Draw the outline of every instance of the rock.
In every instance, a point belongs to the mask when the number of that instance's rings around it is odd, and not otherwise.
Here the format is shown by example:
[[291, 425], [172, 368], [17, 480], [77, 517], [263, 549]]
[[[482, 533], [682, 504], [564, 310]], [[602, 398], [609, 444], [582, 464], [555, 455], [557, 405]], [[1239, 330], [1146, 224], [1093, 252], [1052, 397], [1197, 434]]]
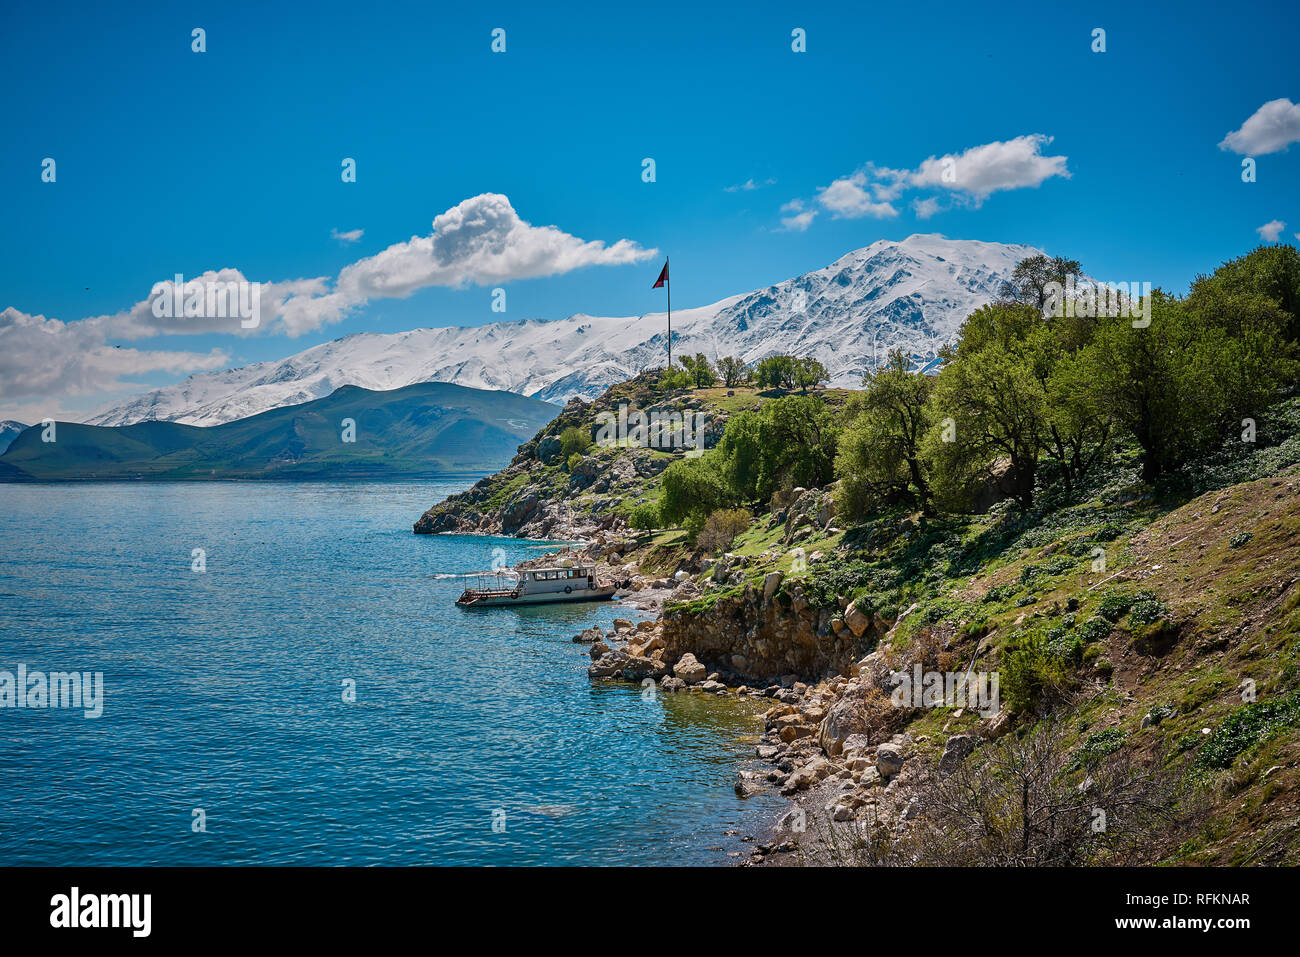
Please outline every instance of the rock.
[[591, 658], [596, 661], [605, 655], [610, 653], [611, 649], [603, 640], [598, 640], [592, 644], [589, 650]]
[[598, 660], [593, 662], [588, 669], [589, 678], [607, 678], [618, 674], [623, 668], [629, 657], [625, 651], [618, 649], [605, 654]]
[[707, 680], [699, 686], [703, 691], [711, 693], [723, 693], [727, 691], [726, 686], [720, 682], [715, 680]]
[[656, 625], [655, 621], [648, 619], [637, 623], [636, 628], [637, 631], [652, 631], [655, 629]]
[[844, 613], [844, 621], [855, 637], [861, 637], [871, 624], [871, 618], [853, 603], [848, 606]]
[[596, 642], [603, 638], [603, 630], [598, 626], [593, 626], [574, 636], [573, 641], [576, 643], [585, 643]]
[[865, 691], [856, 687], [849, 690], [831, 706], [821, 724], [818, 739], [821, 746], [828, 756], [836, 756], [842, 753], [845, 742], [850, 736], [868, 734], [872, 731], [865, 714], [864, 701]]
[[963, 760], [978, 746], [982, 739], [978, 734], [957, 734], [948, 738], [944, 751], [939, 763], [939, 773], [946, 776], [957, 770]]
[[686, 652], [673, 667], [674, 675], [689, 685], [697, 684], [705, 679], [707, 675], [707, 668], [697, 660], [692, 653]]
[[647, 677], [656, 678], [662, 677], [667, 671], [667, 667], [663, 662], [647, 657], [638, 656], [629, 658], [622, 670], [622, 674], [625, 679], [631, 681], [640, 681]]
[[742, 798], [747, 798], [761, 791], [763, 787], [755, 777], [751, 771], [738, 771], [734, 784], [735, 793]]
[[676, 693], [686, 690], [687, 686], [683, 680], [674, 676], [667, 676], [661, 681], [659, 687], [666, 693]]
[[784, 577], [784, 573], [779, 571], [774, 571], [767, 574], [764, 579], [763, 586], [763, 600], [766, 601], [770, 600], [780, 585]]
[[748, 660], [742, 655], [737, 654], [731, 656], [731, 663], [734, 670], [740, 674], [745, 674], [748, 669]]
[[880, 784], [882, 780], [880, 773], [875, 766], [871, 766], [862, 771], [859, 781], [859, 786], [864, 787], [871, 787]]
[[557, 436], [549, 435], [542, 438], [537, 447], [537, 454], [539, 459], [545, 464], [553, 464], [558, 458], [561, 448], [561, 441]]
[[633, 629], [633, 624], [630, 620], [623, 618], [614, 618], [613, 625], [615, 630], [620, 632], [625, 631], [629, 631]]
[[877, 746], [877, 768], [882, 777], [889, 778], [897, 774], [902, 768], [905, 760], [902, 750], [897, 745], [886, 743]]

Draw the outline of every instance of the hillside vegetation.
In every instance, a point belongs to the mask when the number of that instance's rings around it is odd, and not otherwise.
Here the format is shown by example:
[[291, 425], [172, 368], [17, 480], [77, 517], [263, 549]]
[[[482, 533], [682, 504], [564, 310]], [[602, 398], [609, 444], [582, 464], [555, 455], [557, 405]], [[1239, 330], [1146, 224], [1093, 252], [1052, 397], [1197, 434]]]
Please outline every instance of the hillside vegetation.
[[[523, 447], [509, 468], [425, 514], [416, 531], [489, 531], [584, 539], [594, 555], [637, 575], [676, 583], [660, 624], [622, 649], [602, 647], [592, 674], [675, 678], [703, 661], [710, 690], [775, 698], [759, 755], [773, 767], [745, 783], [778, 788], [825, 824], [758, 848], [753, 862], [814, 860], [873, 863], [1298, 863], [1300, 850], [1300, 400], [1296, 395], [1300, 258], [1291, 246], [1263, 247], [1197, 280], [1185, 298], [1154, 292], [1147, 326], [1128, 316], [1056, 316], [1043, 309], [1049, 284], [1080, 275], [1079, 263], [1035, 257], [1022, 263], [1000, 301], [971, 315], [937, 376], [917, 376], [897, 353], [853, 391], [788, 388], [790, 382], [693, 388], [676, 373], [642, 375], [588, 404], [576, 402]], [[711, 421], [704, 452], [597, 446], [598, 415], [621, 404], [698, 409]], [[917, 667], [946, 674], [993, 673], [1000, 679], [1000, 709], [990, 714], [940, 701], [900, 706], [890, 698], [902, 675]]]

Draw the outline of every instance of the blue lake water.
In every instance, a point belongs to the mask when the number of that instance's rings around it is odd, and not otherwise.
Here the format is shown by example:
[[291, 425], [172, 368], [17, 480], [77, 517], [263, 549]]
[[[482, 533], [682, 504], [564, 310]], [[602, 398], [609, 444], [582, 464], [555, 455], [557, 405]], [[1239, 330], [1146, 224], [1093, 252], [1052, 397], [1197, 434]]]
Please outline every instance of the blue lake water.
[[[635, 685], [593, 685], [586, 676], [587, 648], [571, 637], [591, 624], [645, 616], [620, 602], [467, 612], [452, 605], [464, 582], [435, 575], [487, 568], [498, 546], [511, 562], [541, 554], [520, 540], [412, 535], [411, 524], [425, 508], [466, 484], [427, 482], [398, 485], [229, 483], [0, 486], [0, 669], [104, 672], [103, 716], [92, 720], [73, 710], [0, 708], [0, 864], [578, 864], [725, 863], [746, 847], [724, 829], [755, 833], [774, 813], [774, 798], [738, 799], [730, 786], [761, 728], [754, 705], [696, 694], [645, 696]], [[191, 570], [196, 547], [206, 552], [206, 572]], [[206, 832], [192, 829], [198, 807], [206, 818]], [[357, 702], [343, 701], [348, 680], [355, 682]]]

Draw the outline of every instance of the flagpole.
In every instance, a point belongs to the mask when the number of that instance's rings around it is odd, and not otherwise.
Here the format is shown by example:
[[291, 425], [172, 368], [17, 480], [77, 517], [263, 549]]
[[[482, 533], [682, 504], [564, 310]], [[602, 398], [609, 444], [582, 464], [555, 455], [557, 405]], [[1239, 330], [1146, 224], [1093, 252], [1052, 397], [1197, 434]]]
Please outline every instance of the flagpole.
[[[668, 369], [671, 370], [671, 280], [670, 275], [666, 284], [667, 290], [667, 308], [668, 344]], [[665, 265], [665, 270], [668, 271], [669, 267], [669, 258], [666, 256]]]

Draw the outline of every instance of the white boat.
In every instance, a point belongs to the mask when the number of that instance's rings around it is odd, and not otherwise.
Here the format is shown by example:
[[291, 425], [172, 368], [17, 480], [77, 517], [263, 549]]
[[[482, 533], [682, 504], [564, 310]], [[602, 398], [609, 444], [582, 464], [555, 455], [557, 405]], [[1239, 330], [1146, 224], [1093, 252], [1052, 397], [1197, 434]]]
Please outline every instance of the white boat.
[[513, 570], [505, 570], [480, 576], [493, 579], [474, 588], [467, 588], [455, 602], [463, 607], [493, 607], [547, 603], [603, 600], [611, 598], [618, 587], [616, 583], [597, 579], [595, 566], [578, 563], [566, 559], [554, 566]]

